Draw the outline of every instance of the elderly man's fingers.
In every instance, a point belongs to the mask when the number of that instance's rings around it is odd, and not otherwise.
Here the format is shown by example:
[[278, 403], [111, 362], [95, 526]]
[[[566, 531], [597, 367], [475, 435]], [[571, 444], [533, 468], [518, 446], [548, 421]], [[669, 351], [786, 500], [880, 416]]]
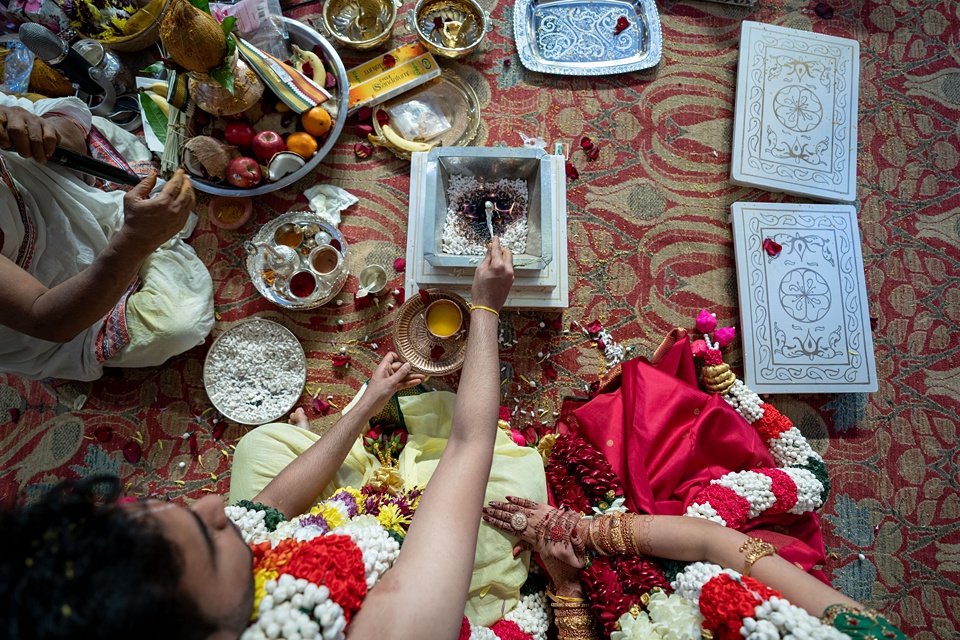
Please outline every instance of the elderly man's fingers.
[[156, 184], [157, 180], [157, 174], [154, 172], [150, 172], [147, 176], [140, 181], [137, 185], [132, 188], [128, 195], [132, 195], [138, 199], [146, 199]]
[[58, 130], [53, 124], [43, 120], [42, 135], [43, 159], [44, 163], [53, 153], [61, 138]]

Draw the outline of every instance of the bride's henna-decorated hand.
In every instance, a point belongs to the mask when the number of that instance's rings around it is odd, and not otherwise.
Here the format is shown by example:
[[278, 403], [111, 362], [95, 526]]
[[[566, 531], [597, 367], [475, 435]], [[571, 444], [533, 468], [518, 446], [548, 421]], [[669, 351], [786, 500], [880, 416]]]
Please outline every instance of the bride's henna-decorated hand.
[[507, 496], [508, 502], [493, 501], [484, 510], [484, 520], [506, 532], [519, 537], [521, 541], [514, 550], [516, 556], [525, 546], [539, 553], [547, 570], [558, 589], [577, 586], [579, 573], [585, 565], [585, 549], [582, 538], [575, 531], [580, 518], [580, 513], [558, 509], [522, 498]]

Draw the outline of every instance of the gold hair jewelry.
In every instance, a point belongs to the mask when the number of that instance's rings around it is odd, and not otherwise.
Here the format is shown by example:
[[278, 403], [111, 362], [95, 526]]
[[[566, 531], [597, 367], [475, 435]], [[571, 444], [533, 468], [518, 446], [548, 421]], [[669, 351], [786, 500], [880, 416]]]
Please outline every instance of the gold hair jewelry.
[[492, 313], [498, 317], [500, 316], [499, 312], [492, 308], [487, 306], [482, 305], [478, 305], [468, 304], [469, 311], [477, 310], [478, 309], [488, 311]]
[[753, 563], [766, 556], [775, 555], [777, 550], [772, 544], [765, 542], [760, 539], [751, 537], [739, 547], [739, 552], [745, 552], [743, 576], [749, 576]]

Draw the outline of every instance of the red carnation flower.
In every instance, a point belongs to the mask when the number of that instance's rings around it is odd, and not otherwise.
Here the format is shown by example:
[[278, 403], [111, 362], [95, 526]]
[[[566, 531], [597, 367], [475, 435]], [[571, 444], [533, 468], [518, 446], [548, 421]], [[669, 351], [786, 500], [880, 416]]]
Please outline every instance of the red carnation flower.
[[398, 258], [393, 262], [393, 267], [396, 272], [401, 273], [405, 272], [406, 266], [406, 262], [405, 258]]

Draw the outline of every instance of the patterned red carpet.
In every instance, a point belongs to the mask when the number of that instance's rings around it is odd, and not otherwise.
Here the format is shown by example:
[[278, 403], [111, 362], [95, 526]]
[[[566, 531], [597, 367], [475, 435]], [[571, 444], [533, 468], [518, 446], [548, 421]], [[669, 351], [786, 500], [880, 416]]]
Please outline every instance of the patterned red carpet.
[[[490, 6], [495, 27], [483, 49], [463, 64], [449, 64], [477, 90], [484, 117], [477, 145], [521, 146], [519, 132], [577, 146], [581, 136], [590, 136], [601, 151], [593, 162], [580, 150], [572, 155], [581, 177], [568, 183], [571, 304], [561, 322], [600, 320], [635, 355], [648, 355], [670, 327], [689, 326], [702, 307], [716, 311], [723, 324], [739, 323], [728, 213], [732, 201], [783, 197], [730, 185], [728, 174], [740, 22], [744, 18], [857, 39], [861, 44], [858, 192], [865, 267], [881, 388], [874, 395], [780, 396], [772, 401], [801, 428], [827, 460], [835, 491], [821, 514], [830, 559], [825, 569], [842, 591], [885, 612], [913, 638], [954, 638], [960, 604], [960, 443], [960, 345], [955, 328], [960, 324], [960, 55], [960, 5], [949, 0], [836, 0], [832, 20], [822, 20], [805, 0], [762, 1], [757, 11], [701, 2], [661, 0], [665, 59], [649, 72], [590, 78], [547, 76], [524, 70], [513, 45], [511, 3]], [[123, 476], [129, 494], [192, 499], [229, 488], [230, 446], [246, 431], [229, 423], [220, 442], [211, 437], [216, 426], [200, 375], [206, 348], [201, 346], [156, 369], [110, 374], [97, 383], [50, 386], [0, 375], [0, 409], [17, 408], [20, 420], [0, 425], [0, 494], [7, 501], [30, 499], [60, 479], [107, 471]], [[310, 180], [287, 192], [260, 200], [253, 220], [235, 233], [212, 229], [203, 214], [192, 243], [213, 274], [219, 320], [213, 335], [252, 314], [274, 319], [296, 332], [308, 354], [308, 387], [342, 407], [391, 344], [392, 295], [362, 310], [352, 304], [353, 276], [341, 297], [345, 303], [311, 312], [283, 312], [258, 296], [242, 268], [242, 243], [260, 223], [303, 204], [297, 196]], [[355, 159], [350, 127], [315, 177], [356, 194], [361, 202], [345, 212], [343, 230], [353, 247], [355, 264], [370, 260], [388, 266], [391, 289], [403, 283], [389, 268], [405, 249], [409, 165], [381, 149], [370, 160]], [[505, 313], [504, 334], [520, 342], [504, 353], [507, 395], [547, 420], [563, 395], [576, 394], [603, 372], [598, 350], [581, 334], [541, 329], [539, 323], [560, 314]], [[330, 357], [345, 344], [354, 366], [335, 370]], [[538, 362], [537, 352], [548, 353], [560, 376], [551, 382]], [[135, 440], [142, 446], [142, 460], [130, 463], [123, 448]], [[319, 4], [293, 12], [307, 23], [318, 21]], [[318, 430], [336, 417], [319, 417], [309, 409]], [[398, 25], [394, 43], [412, 38]], [[726, 358], [738, 368], [738, 351]]]

